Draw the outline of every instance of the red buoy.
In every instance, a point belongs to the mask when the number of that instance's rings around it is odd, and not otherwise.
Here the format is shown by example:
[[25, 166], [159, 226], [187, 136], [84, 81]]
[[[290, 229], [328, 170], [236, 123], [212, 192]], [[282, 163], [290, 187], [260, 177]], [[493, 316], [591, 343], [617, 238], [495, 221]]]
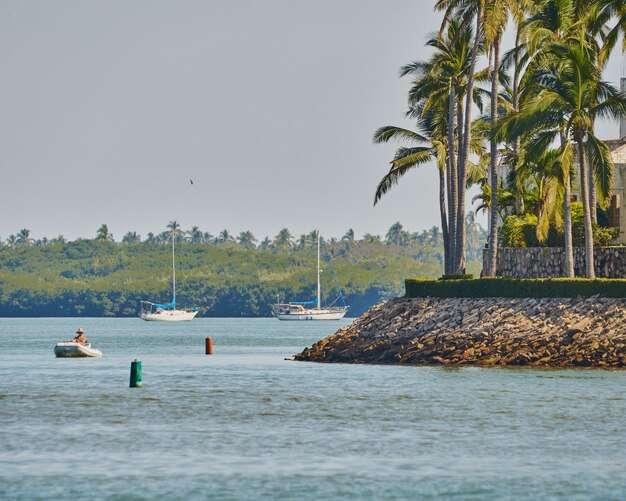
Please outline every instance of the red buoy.
[[212, 355], [213, 353], [213, 346], [211, 337], [207, 337], [205, 341], [205, 354], [208, 355]]

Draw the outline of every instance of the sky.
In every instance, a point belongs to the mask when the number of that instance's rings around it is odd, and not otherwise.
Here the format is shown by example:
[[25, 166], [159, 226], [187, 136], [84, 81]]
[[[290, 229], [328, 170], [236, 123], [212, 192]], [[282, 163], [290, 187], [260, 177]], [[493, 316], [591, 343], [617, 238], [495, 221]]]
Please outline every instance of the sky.
[[[295, 237], [319, 228], [323, 235], [340, 237], [351, 227], [359, 238], [365, 233], [383, 234], [398, 220], [410, 231], [419, 231], [439, 224], [437, 174], [433, 164], [412, 171], [373, 208], [373, 195], [378, 182], [387, 171], [397, 144], [373, 145], [372, 133], [382, 125], [412, 126], [404, 117], [409, 80], [397, 77], [401, 65], [429, 56], [423, 45], [428, 34], [438, 29], [441, 15], [432, 11], [432, 0], [213, 0], [1, 1], [0, 7], [0, 240], [27, 227], [33, 237], [92, 238], [104, 223], [118, 240], [129, 230], [143, 235], [163, 231], [169, 221], [177, 220], [185, 230], [195, 226], [210, 233], [252, 231], [259, 240], [287, 227]], [[620, 54], [611, 59], [605, 78], [617, 85], [624, 65]], [[599, 135], [608, 139], [617, 136], [617, 124], [601, 123]]]

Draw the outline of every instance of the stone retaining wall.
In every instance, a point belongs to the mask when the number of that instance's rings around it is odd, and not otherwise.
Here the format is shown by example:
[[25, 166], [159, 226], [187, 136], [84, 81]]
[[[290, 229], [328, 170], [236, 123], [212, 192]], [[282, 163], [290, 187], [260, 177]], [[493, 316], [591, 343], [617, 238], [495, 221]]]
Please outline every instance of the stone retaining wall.
[[[563, 248], [545, 247], [533, 247], [529, 248], [499, 248], [497, 255], [497, 275], [509, 278], [552, 278], [565, 276], [563, 272], [565, 259], [565, 253]], [[626, 247], [600, 247], [594, 249], [595, 273], [598, 278], [626, 278]], [[585, 277], [585, 267], [584, 262], [585, 252], [584, 248], [574, 248], [574, 264], [576, 276]], [[483, 250], [483, 270], [485, 267], [488, 254], [488, 249]]]

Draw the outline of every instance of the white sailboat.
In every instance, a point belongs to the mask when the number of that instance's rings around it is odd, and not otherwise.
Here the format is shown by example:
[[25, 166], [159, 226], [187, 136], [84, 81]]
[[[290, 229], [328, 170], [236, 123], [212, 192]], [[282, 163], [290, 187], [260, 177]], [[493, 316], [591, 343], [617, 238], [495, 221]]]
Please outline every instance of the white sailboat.
[[172, 228], [172, 299], [171, 303], [167, 304], [154, 303], [149, 301], [141, 301], [141, 311], [139, 316], [142, 320], [149, 321], [162, 321], [171, 322], [190, 321], [196, 316], [198, 312], [197, 308], [187, 309], [176, 309], [176, 285], [175, 262], [175, 228]]
[[[276, 318], [280, 320], [289, 321], [320, 320], [341, 320], [346, 314], [349, 307], [344, 302], [343, 306], [335, 307], [331, 306], [322, 308], [321, 303], [321, 282], [320, 277], [321, 273], [320, 260], [320, 235], [318, 230], [317, 241], [317, 297], [315, 301], [301, 302], [278, 303], [274, 312]], [[339, 296], [343, 303], [343, 297], [340, 292]]]

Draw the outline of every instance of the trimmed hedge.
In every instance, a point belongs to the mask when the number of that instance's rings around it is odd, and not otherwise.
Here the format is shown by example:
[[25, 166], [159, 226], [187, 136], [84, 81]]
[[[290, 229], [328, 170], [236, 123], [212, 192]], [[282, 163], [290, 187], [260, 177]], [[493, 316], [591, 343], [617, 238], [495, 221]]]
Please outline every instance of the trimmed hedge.
[[626, 279], [591, 279], [578, 278], [574, 279], [564, 278], [530, 279], [483, 278], [475, 280], [464, 280], [440, 281], [425, 279], [405, 279], [406, 298], [431, 297], [452, 298], [457, 297], [478, 298], [489, 297], [530, 298], [587, 297], [597, 295], [608, 297], [626, 297]]
[[451, 275], [444, 275], [438, 278], [437, 280], [441, 281], [452, 280], [470, 280], [474, 278], [472, 274], [453, 274]]

